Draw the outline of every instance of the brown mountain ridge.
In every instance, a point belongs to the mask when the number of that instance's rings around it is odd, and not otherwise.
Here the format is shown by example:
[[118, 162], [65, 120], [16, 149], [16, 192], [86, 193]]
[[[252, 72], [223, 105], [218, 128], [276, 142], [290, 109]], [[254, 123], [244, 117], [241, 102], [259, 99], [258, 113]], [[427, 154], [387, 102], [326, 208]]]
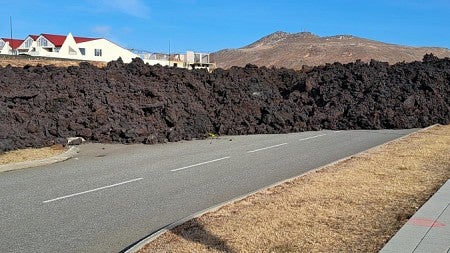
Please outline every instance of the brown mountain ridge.
[[426, 53], [430, 53], [441, 58], [446, 57], [450, 57], [450, 50], [446, 48], [430, 47], [416, 47], [396, 45], [358, 37], [350, 35], [341, 35], [322, 37], [313, 34], [309, 32], [291, 33], [278, 31], [262, 38], [251, 44], [237, 49], [227, 49], [216, 52], [211, 55], [212, 60], [217, 63], [217, 67], [226, 69], [235, 66], [244, 66], [249, 63], [259, 66], [269, 66], [282, 67], [296, 69], [301, 69], [303, 65], [314, 66], [337, 62], [346, 63], [361, 60], [367, 63], [372, 59], [393, 64], [399, 62], [405, 62], [420, 61]]

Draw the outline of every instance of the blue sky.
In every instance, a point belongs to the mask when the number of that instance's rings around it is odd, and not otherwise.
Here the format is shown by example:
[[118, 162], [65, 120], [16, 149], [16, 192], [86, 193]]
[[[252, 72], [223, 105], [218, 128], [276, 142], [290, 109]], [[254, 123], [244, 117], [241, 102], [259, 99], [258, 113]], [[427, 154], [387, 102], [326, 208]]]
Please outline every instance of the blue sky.
[[13, 38], [24, 38], [29, 34], [51, 33], [67, 35], [70, 31], [76, 36], [103, 37], [111, 40], [125, 47], [156, 52], [167, 52], [170, 43], [172, 52], [183, 52], [187, 50], [213, 52], [221, 49], [242, 47], [264, 36], [277, 31], [295, 32], [308, 31], [321, 36], [348, 34], [391, 43], [414, 46], [433, 46], [450, 48], [450, 0], [322, 0], [204, 0], [110, 0], [44, 1], [0, 0], [0, 37], [10, 37], [9, 20], [11, 15], [13, 23]]

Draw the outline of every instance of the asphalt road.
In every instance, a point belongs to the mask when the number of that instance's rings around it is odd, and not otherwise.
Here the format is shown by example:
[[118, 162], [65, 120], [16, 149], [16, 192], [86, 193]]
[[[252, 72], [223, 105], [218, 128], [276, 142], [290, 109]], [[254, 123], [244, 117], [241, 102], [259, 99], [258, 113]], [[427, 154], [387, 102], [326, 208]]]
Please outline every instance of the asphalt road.
[[280, 181], [296, 176], [318, 167], [400, 137], [417, 130], [380, 130], [376, 131], [325, 131], [275, 135], [234, 136], [215, 139], [153, 145], [111, 145], [93, 144], [83, 145], [79, 154], [68, 161], [46, 166], [0, 173], [0, 252], [119, 252], [144, 237], [171, 223], [197, 212]]

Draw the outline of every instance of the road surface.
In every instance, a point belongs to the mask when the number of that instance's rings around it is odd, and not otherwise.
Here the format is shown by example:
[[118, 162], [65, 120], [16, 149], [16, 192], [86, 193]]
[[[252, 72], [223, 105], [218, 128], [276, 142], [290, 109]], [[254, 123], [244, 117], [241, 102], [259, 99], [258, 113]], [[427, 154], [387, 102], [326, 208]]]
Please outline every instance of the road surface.
[[83, 145], [79, 154], [67, 161], [46, 166], [0, 173], [0, 252], [120, 252], [142, 238], [171, 223], [197, 212], [280, 181], [302, 174], [310, 170], [416, 131], [412, 130], [328, 131], [308, 132], [278, 135], [231, 136], [213, 139], [154, 145], [115, 145], [93, 144]]

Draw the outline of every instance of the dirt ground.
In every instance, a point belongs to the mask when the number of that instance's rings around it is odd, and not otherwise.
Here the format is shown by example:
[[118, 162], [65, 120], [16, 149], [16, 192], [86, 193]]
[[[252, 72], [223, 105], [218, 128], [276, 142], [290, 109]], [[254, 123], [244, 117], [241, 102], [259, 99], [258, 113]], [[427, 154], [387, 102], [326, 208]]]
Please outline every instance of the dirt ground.
[[[4, 56], [0, 58], [0, 66], [5, 67], [9, 65], [13, 67], [23, 67], [28, 65], [31, 66], [36, 66], [39, 64], [44, 66], [47, 65], [53, 65], [57, 67], [79, 66], [81, 61], [74, 60], [70, 60], [60, 59], [62, 60], [51, 58], [39, 58], [27, 57], [13, 56], [7, 57], [9, 56]], [[103, 62], [97, 62], [91, 61], [90, 64], [99, 67], [105, 67], [107, 63]]]
[[12, 163], [16, 163], [20, 162], [38, 160], [43, 159], [58, 155], [66, 151], [66, 148], [61, 145], [54, 145], [50, 147], [40, 148], [31, 148], [19, 150], [12, 151], [0, 154], [0, 165], [3, 165]]
[[161, 236], [143, 248], [140, 252], [328, 252], [378, 252], [384, 245], [415, 212], [450, 176], [450, 125], [423, 130], [408, 137], [371, 150], [318, 171], [263, 191], [190, 221]]

